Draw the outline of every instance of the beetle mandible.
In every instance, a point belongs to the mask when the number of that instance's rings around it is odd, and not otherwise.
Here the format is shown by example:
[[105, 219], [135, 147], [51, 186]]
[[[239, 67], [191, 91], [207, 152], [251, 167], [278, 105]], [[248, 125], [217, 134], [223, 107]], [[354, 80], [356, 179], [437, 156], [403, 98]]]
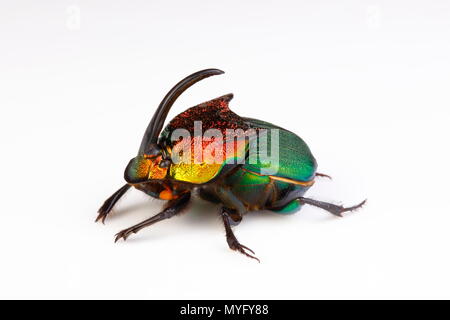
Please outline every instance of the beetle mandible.
[[[176, 99], [188, 88], [202, 79], [225, 73], [217, 69], [207, 69], [192, 74], [182, 80], [169, 91], [156, 110], [144, 134], [137, 156], [131, 160], [125, 170], [124, 177], [127, 183], [107, 199], [98, 211], [97, 221], [104, 221], [118, 200], [132, 187], [144, 192], [150, 196], [167, 201], [163, 210], [152, 217], [116, 234], [115, 242], [122, 238], [126, 240], [129, 235], [155, 223], [179, 214], [188, 204], [194, 191], [203, 199], [222, 205], [220, 213], [225, 229], [227, 242], [230, 248], [259, 261], [252, 250], [240, 243], [235, 236], [231, 227], [240, 223], [244, 214], [250, 211], [269, 210], [283, 214], [291, 213], [297, 211], [305, 204], [321, 208], [339, 217], [345, 212], [357, 209], [364, 205], [365, 200], [357, 205], [346, 207], [304, 197], [305, 192], [313, 185], [316, 177], [327, 176], [316, 172], [317, 163], [306, 143], [294, 133], [267, 122], [250, 118], [240, 117], [229, 109], [228, 104], [234, 95], [228, 94], [188, 109], [171, 120], [163, 130], [163, 126], [169, 111]], [[256, 161], [249, 161], [252, 143], [255, 139], [255, 132], [266, 132], [267, 146], [270, 146], [272, 132], [277, 132], [278, 147], [278, 163], [266, 163], [256, 157]], [[194, 128], [199, 122], [208, 129], [215, 129], [224, 134], [222, 139], [216, 137], [199, 140]], [[213, 149], [210, 155], [217, 156], [219, 152], [222, 162], [207, 161], [208, 155], [202, 154], [198, 160], [195, 152], [188, 154], [193, 149], [200, 144], [200, 150]], [[193, 135], [195, 140], [187, 140], [171, 136], [178, 130]], [[232, 145], [231, 152], [225, 151], [227, 143]], [[231, 128], [234, 133], [231, 140], [227, 133]], [[262, 153], [257, 143], [256, 153]], [[183, 151], [187, 151], [188, 156], [182, 157]]]

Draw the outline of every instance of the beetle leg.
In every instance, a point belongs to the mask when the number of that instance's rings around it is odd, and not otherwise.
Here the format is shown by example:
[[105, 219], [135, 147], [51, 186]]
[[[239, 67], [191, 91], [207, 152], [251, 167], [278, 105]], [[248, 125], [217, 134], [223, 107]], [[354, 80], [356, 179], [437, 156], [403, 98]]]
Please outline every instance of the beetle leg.
[[228, 221], [229, 222], [231, 226], [235, 226], [239, 225], [242, 220], [242, 215], [240, 214], [235, 210], [229, 210], [226, 214]]
[[232, 208], [241, 215], [245, 213], [247, 211], [244, 205], [231, 191], [226, 188], [224, 188], [220, 187], [216, 189], [216, 194], [224, 205], [229, 208]]
[[230, 249], [238, 251], [248, 257], [255, 259], [259, 262], [261, 261], [256, 257], [246, 252], [246, 250], [251, 252], [251, 253], [255, 254], [254, 251], [244, 245], [240, 244], [236, 237], [235, 236], [231, 228], [230, 219], [229, 215], [226, 208], [222, 208], [222, 214], [221, 214], [225, 229], [227, 242], [230, 248]]
[[116, 243], [122, 237], [124, 241], [133, 233], [137, 233], [138, 231], [155, 223], [172, 217], [181, 212], [186, 206], [189, 202], [190, 198], [190, 193], [188, 192], [178, 198], [174, 200], [170, 200], [167, 205], [167, 206], [163, 211], [148, 219], [143, 221], [142, 222], [131, 227], [123, 230], [116, 234], [115, 241]]
[[331, 180], [332, 178], [332, 177], [326, 174], [321, 173], [317, 173], [316, 171], [315, 176], [318, 177], [323, 177], [327, 178]]
[[366, 203], [366, 199], [357, 205], [349, 207], [345, 207], [326, 202], [324, 202], [312, 199], [302, 197], [298, 197], [299, 201], [303, 204], [307, 204], [318, 207], [327, 211], [334, 215], [342, 217], [342, 213], [352, 211], [359, 209]]
[[110, 212], [119, 199], [124, 195], [131, 186], [132, 185], [126, 184], [123, 186], [107, 199], [98, 211], [98, 215], [95, 221], [96, 222], [100, 220], [104, 223], [107, 216]]

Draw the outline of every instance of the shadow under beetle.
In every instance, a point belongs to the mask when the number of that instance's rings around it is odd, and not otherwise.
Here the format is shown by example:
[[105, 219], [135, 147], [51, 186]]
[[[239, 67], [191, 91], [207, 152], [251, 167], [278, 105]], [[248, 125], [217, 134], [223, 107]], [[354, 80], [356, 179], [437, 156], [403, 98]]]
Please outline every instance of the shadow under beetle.
[[[253, 251], [239, 242], [230, 227], [239, 224], [245, 212], [259, 210], [269, 210], [284, 214], [297, 211], [303, 204], [319, 207], [337, 216], [342, 216], [342, 213], [360, 208], [365, 202], [350, 207], [346, 207], [302, 197], [313, 184], [316, 177], [325, 175], [316, 172], [317, 163], [306, 143], [294, 133], [264, 121], [241, 117], [230, 110], [228, 105], [233, 96], [229, 94], [190, 108], [177, 116], [162, 130], [169, 110], [179, 95], [192, 85], [207, 77], [225, 73], [217, 69], [207, 69], [195, 73], [182, 80], [167, 93], [154, 114], [146, 130], [136, 157], [131, 160], [125, 170], [124, 177], [127, 183], [106, 200], [99, 210], [96, 221], [104, 221], [116, 203], [132, 186], [153, 197], [167, 201], [164, 209], [154, 216], [118, 233], [115, 240], [126, 239], [131, 234], [162, 220], [170, 218], [181, 212], [189, 203], [192, 191], [196, 190], [201, 198], [221, 205], [221, 214], [229, 247], [259, 261], [254, 255]], [[212, 143], [232, 143], [233, 147], [232, 152], [225, 152], [225, 148], [215, 150], [223, 151], [223, 162], [215, 163], [202, 158], [200, 161], [174, 161], [176, 149], [178, 158], [185, 149], [195, 148], [196, 138], [195, 125], [199, 120], [205, 129], [218, 129], [228, 139], [226, 132], [231, 129], [238, 133], [231, 142], [227, 140], [207, 139], [200, 140], [200, 147], [203, 151]], [[248, 161], [251, 137], [244, 135], [251, 131], [263, 130], [268, 133], [267, 144], [270, 150], [272, 129], [277, 129], [279, 148], [277, 168], [270, 168], [271, 164], [264, 163], [260, 161]], [[193, 136], [194, 140], [173, 139], [172, 135], [177, 129], [181, 129]], [[196, 155], [188, 155], [189, 160], [195, 159]], [[261, 174], [274, 169], [272, 174]]]

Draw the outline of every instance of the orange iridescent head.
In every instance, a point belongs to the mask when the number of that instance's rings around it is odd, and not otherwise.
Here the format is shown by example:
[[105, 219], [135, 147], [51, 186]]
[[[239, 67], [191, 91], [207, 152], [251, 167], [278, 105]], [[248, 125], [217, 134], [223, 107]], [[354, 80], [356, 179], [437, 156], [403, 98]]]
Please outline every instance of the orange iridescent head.
[[130, 161], [125, 171], [125, 180], [129, 183], [133, 184], [140, 183], [151, 180], [162, 180], [166, 177], [170, 164], [165, 160], [163, 160], [161, 155], [153, 156], [145, 155], [134, 157], [131, 161]]

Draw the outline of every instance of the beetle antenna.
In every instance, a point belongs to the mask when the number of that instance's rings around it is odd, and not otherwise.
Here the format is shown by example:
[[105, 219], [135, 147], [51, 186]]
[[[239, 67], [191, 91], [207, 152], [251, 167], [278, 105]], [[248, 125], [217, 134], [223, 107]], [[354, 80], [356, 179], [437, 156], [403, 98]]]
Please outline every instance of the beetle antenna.
[[223, 74], [224, 72], [218, 69], [206, 69], [192, 74], [182, 80], [178, 83], [169, 91], [161, 102], [153, 116], [146, 130], [139, 150], [139, 154], [144, 154], [146, 151], [151, 149], [151, 145], [156, 145], [158, 137], [161, 131], [169, 111], [175, 101], [184, 91], [197, 82], [205, 78], [215, 75]]

